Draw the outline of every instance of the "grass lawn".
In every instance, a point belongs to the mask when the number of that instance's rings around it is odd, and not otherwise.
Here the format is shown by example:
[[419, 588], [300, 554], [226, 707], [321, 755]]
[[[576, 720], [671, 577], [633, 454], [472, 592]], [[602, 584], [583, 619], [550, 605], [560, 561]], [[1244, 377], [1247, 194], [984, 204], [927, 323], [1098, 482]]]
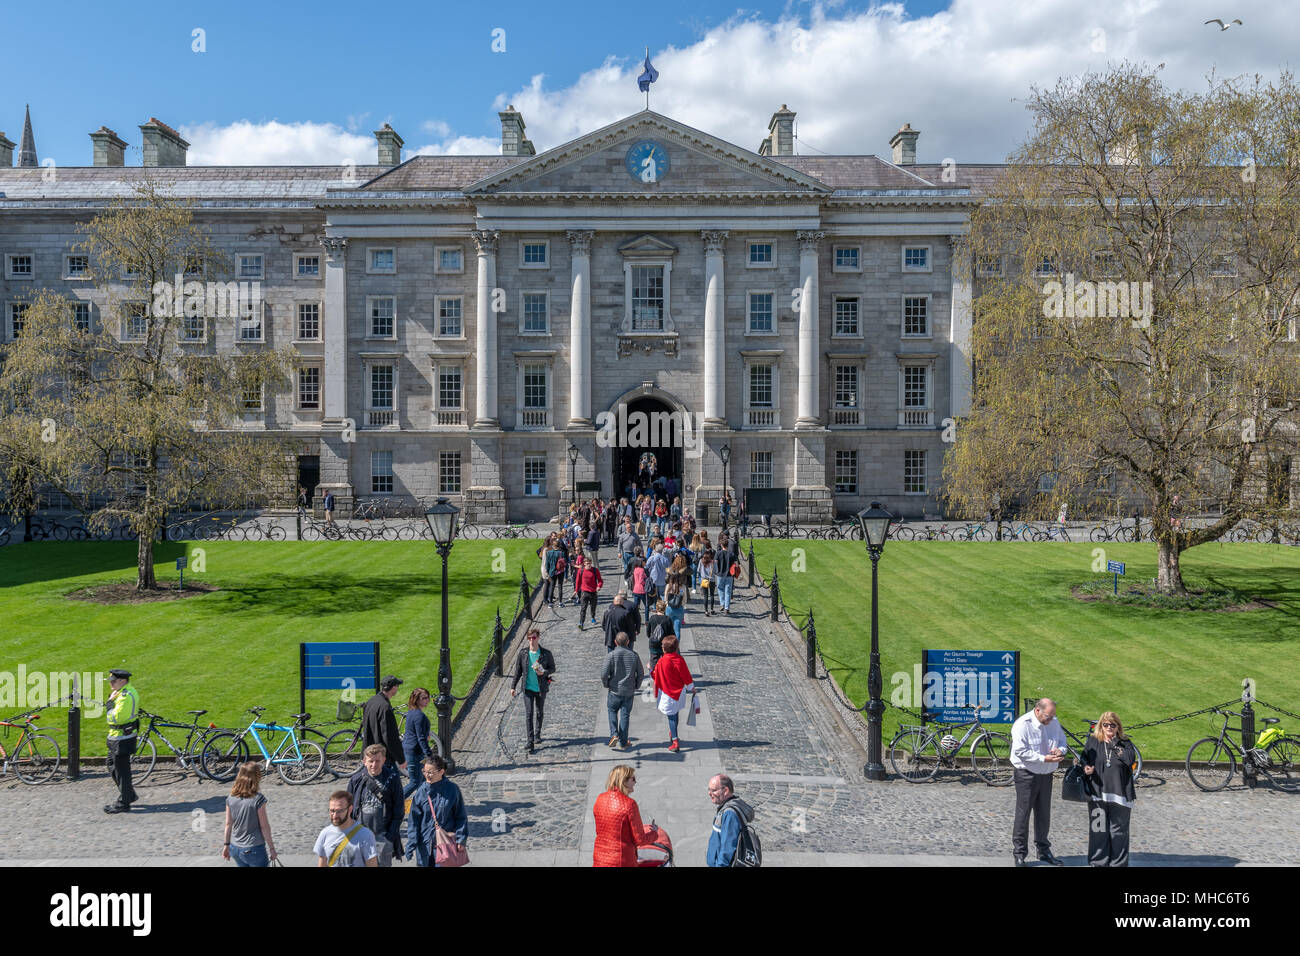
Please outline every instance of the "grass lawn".
[[[1276, 604], [1272, 609], [1241, 612], [1167, 611], [1080, 601], [1070, 595], [1070, 586], [1091, 580], [1094, 544], [995, 542], [889, 542], [879, 564], [879, 622], [884, 696], [890, 700], [897, 671], [911, 678], [924, 648], [1020, 650], [1022, 697], [1050, 696], [1058, 701], [1058, 713], [1071, 731], [1112, 708], [1128, 726], [1204, 708], [1239, 696], [1243, 677], [1256, 678], [1258, 698], [1292, 711], [1300, 710], [1300, 549], [1260, 544], [1203, 545], [1183, 554], [1182, 565], [1188, 587], [1225, 586]], [[861, 542], [754, 542], [757, 567], [767, 581], [776, 565], [784, 604], [801, 625], [811, 604], [815, 612], [818, 640], [828, 667], [857, 705], [866, 703], [870, 647], [870, 562]], [[1133, 736], [1147, 758], [1182, 760], [1192, 742], [1211, 733], [1210, 715], [1137, 731]], [[1155, 574], [1154, 544], [1106, 544], [1106, 558], [1127, 562], [1127, 581], [1150, 580]], [[889, 707], [884, 718], [886, 744], [899, 723], [900, 713]], [[800, 572], [794, 564], [796, 547], [804, 550], [807, 570]], [[1300, 734], [1300, 724], [1283, 716], [1282, 727]]]
[[[160, 544], [154, 549], [158, 582], [175, 582], [175, 557], [188, 553], [192, 567], [202, 548], [207, 571], [186, 573], [186, 582], [201, 581], [222, 589], [196, 597], [153, 603], [107, 606], [66, 598], [68, 593], [95, 583], [135, 579], [135, 542], [29, 543], [0, 548], [1, 670], [15, 675], [20, 663], [30, 673], [45, 671], [104, 672], [120, 665], [132, 670], [143, 708], [179, 720], [187, 709], [206, 708], [218, 726], [247, 722], [244, 707], [266, 705], [267, 717], [281, 722], [298, 709], [299, 641], [380, 641], [381, 670], [403, 677], [406, 689], [423, 684], [435, 694], [440, 642], [441, 563], [432, 542], [217, 542]], [[521, 565], [536, 580], [536, 541], [457, 542], [450, 557], [449, 575], [453, 694], [465, 695], [490, 652], [492, 624], [499, 606], [507, 628], [517, 600]], [[333, 719], [338, 692], [308, 691], [306, 708], [316, 717]], [[91, 755], [105, 752], [103, 718], [84, 723], [83, 749]], [[52, 710], [45, 715], [50, 725], [66, 725], [65, 714]], [[22, 709], [20, 701], [0, 708], [3, 717]], [[371, 692], [359, 688], [359, 702]]]

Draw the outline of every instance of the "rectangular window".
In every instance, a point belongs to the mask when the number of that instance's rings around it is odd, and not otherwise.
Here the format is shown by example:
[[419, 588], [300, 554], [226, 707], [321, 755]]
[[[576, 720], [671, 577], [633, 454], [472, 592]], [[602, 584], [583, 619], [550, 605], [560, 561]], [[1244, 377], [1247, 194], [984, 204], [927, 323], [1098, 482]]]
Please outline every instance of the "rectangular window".
[[202, 278], [204, 274], [204, 268], [201, 256], [186, 256], [183, 268], [183, 274], [185, 278]]
[[373, 450], [371, 454], [371, 494], [391, 494], [393, 490], [393, 452], [389, 450]]
[[749, 370], [750, 375], [749, 388], [749, 406], [756, 408], [773, 408], [773, 367], [769, 365], [750, 365]]
[[548, 244], [545, 240], [535, 242], [522, 242], [522, 265], [526, 267], [545, 267], [548, 263]]
[[547, 478], [546, 457], [539, 455], [530, 455], [524, 457], [524, 495], [532, 497], [545, 497]]
[[394, 368], [390, 365], [371, 365], [370, 370], [370, 408], [376, 410], [392, 410], [394, 394]]
[[318, 303], [298, 303], [298, 321], [297, 336], [299, 340], [308, 341], [314, 341], [319, 340], [321, 335], [320, 322], [320, 307]]
[[927, 494], [927, 452], [923, 450], [904, 450], [904, 493], [911, 494]]
[[773, 306], [774, 294], [769, 292], [749, 294], [749, 332], [765, 333], [774, 331], [774, 325]]
[[243, 341], [263, 341], [263, 302], [255, 301], [247, 304], [240, 318], [238, 340]]
[[320, 256], [315, 254], [309, 255], [295, 255], [295, 273], [298, 278], [316, 278], [320, 276]]
[[838, 408], [858, 408], [858, 401], [859, 367], [855, 365], [843, 365], [835, 367], [834, 390], [834, 406]]
[[928, 297], [921, 296], [919, 297], [905, 297], [903, 301], [903, 336], [920, 337], [925, 337], [929, 336], [928, 315]]
[[859, 324], [859, 298], [836, 298], [834, 305], [835, 309], [834, 318], [834, 335], [841, 336], [856, 336], [860, 335]]
[[774, 264], [774, 247], [772, 242], [751, 242], [749, 246], [748, 264], [752, 266], [769, 266]]
[[372, 273], [391, 274], [395, 273], [395, 250], [391, 248], [378, 248], [369, 250], [368, 272]]
[[263, 277], [263, 254], [242, 254], [237, 257], [239, 274], [239, 279], [259, 279]]
[[69, 255], [65, 257], [65, 278], [70, 279], [76, 279], [88, 277], [89, 269], [89, 259], [87, 255], [78, 254], [74, 255]]
[[464, 268], [463, 251], [460, 247], [438, 247], [437, 252], [437, 272], [444, 273], [462, 273]]
[[547, 369], [546, 364], [528, 364], [524, 366], [523, 375], [524, 408], [537, 410], [548, 408]]
[[523, 305], [523, 332], [544, 333], [548, 331], [548, 320], [547, 293], [529, 293], [522, 293]]
[[1112, 278], [1121, 276], [1122, 272], [1119, 256], [1113, 252], [1100, 252], [1094, 254], [1093, 261], [1097, 275], [1104, 278]]
[[124, 341], [144, 341], [148, 331], [148, 323], [147, 306], [141, 302], [127, 305], [126, 315], [124, 321]]
[[29, 306], [27, 303], [11, 303], [9, 307], [9, 337], [11, 341], [17, 339], [21, 333], [25, 323], [25, 314]]
[[846, 247], [837, 245], [834, 250], [834, 270], [839, 271], [860, 271], [860, 248], [855, 246]]
[[664, 268], [660, 266], [634, 266], [632, 270], [632, 330], [637, 331], [658, 331], [663, 329], [664, 301]]
[[903, 247], [903, 270], [913, 272], [925, 272], [930, 271], [929, 246]]
[[1038, 276], [1052, 276], [1056, 274], [1055, 258], [1049, 255], [1040, 258], [1035, 268], [1035, 274]]
[[459, 297], [438, 298], [439, 336], [460, 337], [462, 333], [463, 298]]
[[320, 374], [321, 370], [319, 366], [311, 366], [298, 369], [298, 392], [299, 406], [301, 410], [312, 411], [320, 409]]
[[981, 277], [1001, 277], [1003, 274], [1003, 257], [999, 255], [987, 255], [979, 258], [976, 268], [977, 275]]
[[375, 297], [370, 300], [370, 337], [391, 338], [395, 337], [395, 298], [390, 296]]
[[928, 408], [928, 366], [904, 366], [904, 408], [923, 409]]
[[6, 256], [6, 278], [13, 279], [29, 279], [34, 277], [33, 257], [29, 254], [18, 254]]
[[442, 410], [460, 410], [462, 406], [462, 370], [460, 366], [441, 366], [438, 373], [438, 408]]
[[858, 462], [856, 450], [837, 450], [835, 454], [834, 473], [835, 493], [844, 494], [857, 494]]
[[74, 302], [72, 306], [73, 310], [73, 316], [74, 330], [83, 333], [88, 333], [91, 329], [90, 303], [84, 302]]
[[773, 488], [772, 459], [772, 451], [753, 451], [750, 457], [750, 486], [754, 488]]
[[462, 469], [461, 452], [448, 452], [444, 451], [439, 454], [439, 495], [456, 495], [461, 493]]
[[259, 377], [252, 377], [245, 382], [242, 389], [242, 407], [245, 412], [261, 412], [263, 408], [263, 383]]
[[206, 332], [206, 318], [202, 316], [187, 316], [182, 317], [180, 329], [180, 334], [182, 341], [191, 342], [201, 342], [205, 340]]

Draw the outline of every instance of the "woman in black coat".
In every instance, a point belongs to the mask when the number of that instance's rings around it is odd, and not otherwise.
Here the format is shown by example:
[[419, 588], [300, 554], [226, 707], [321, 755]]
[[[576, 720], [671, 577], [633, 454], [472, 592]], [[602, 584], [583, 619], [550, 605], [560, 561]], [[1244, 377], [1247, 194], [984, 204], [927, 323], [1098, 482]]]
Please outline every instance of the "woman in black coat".
[[1089, 865], [1094, 866], [1128, 867], [1131, 810], [1136, 798], [1133, 777], [1137, 756], [1131, 741], [1123, 734], [1122, 724], [1115, 712], [1108, 711], [1103, 713], [1087, 740], [1083, 754], [1084, 771], [1088, 778], [1090, 790], [1089, 806]]

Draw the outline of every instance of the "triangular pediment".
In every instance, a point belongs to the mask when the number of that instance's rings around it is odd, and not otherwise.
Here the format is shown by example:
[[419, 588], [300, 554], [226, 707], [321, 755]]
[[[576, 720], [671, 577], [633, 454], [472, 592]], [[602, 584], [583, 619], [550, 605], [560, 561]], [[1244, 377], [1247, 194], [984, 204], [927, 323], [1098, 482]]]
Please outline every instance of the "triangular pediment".
[[617, 247], [617, 251], [624, 256], [653, 256], [672, 255], [678, 251], [674, 244], [649, 234], [644, 234], [625, 242]]
[[[648, 199], [670, 196], [701, 195], [732, 196], [819, 195], [831, 192], [820, 180], [651, 111], [644, 111], [481, 179], [466, 189], [468, 195], [487, 197], [497, 195], [567, 196], [577, 194], [593, 195], [642, 196]], [[629, 152], [641, 157], [648, 143], [659, 147], [653, 158], [666, 157], [666, 169], [647, 182], [629, 170]]]

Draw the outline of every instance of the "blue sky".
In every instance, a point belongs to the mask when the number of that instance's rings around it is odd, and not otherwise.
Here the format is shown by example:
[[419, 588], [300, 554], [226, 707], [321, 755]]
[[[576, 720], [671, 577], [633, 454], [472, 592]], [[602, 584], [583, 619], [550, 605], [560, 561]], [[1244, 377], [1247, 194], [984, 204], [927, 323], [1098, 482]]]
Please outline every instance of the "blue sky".
[[[888, 137], [905, 121], [922, 130], [920, 158], [931, 162], [964, 150], [968, 161], [1000, 161], [1024, 129], [1024, 108], [1013, 100], [1032, 85], [1125, 58], [1167, 62], [1166, 80], [1195, 86], [1209, 69], [1273, 73], [1288, 62], [1300, 33], [1285, 6], [1245, 0], [1221, 9], [1222, 0], [957, 0], [891, 4], [729, 3], [710, 0], [653, 3], [495, 3], [222, 2], [142, 2], [119, 6], [73, 0], [55, 5], [11, 4], [5, 15], [5, 57], [0, 60], [0, 129], [18, 141], [24, 103], [31, 103], [39, 156], [67, 166], [89, 163], [89, 132], [105, 124], [138, 148], [140, 123], [155, 115], [191, 139], [191, 163], [373, 162], [373, 130], [387, 120], [402, 134], [411, 152], [494, 152], [500, 136], [496, 111], [509, 101], [521, 109], [537, 147], [545, 149], [642, 108], [634, 81], [646, 44], [662, 77], [651, 93], [651, 107], [754, 149], [773, 110], [786, 102], [799, 113], [800, 152], [887, 152]], [[1218, 16], [1242, 16], [1246, 26], [1222, 33], [1200, 21]], [[205, 30], [206, 52], [192, 51], [194, 29]], [[505, 53], [491, 50], [496, 29], [504, 30]]]

